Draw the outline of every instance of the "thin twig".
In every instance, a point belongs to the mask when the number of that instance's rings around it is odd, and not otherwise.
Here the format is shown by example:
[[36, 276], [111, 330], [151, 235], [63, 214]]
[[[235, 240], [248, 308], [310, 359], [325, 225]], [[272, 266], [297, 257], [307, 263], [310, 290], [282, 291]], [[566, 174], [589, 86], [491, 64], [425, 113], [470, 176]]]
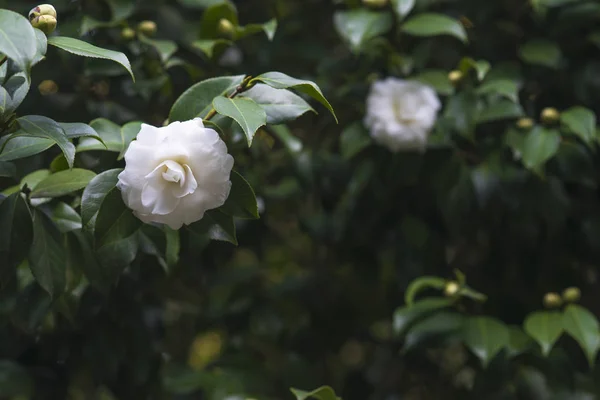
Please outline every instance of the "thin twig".
[[1, 58], [0, 59], [0, 68], [7, 60], [9, 58], [5, 55]]
[[[250, 75], [243, 80], [241, 84], [237, 86], [233, 92], [226, 97], [230, 99], [251, 88], [247, 85], [251, 79]], [[209, 120], [216, 115], [216, 111], [213, 106], [204, 118], [204, 120]]]

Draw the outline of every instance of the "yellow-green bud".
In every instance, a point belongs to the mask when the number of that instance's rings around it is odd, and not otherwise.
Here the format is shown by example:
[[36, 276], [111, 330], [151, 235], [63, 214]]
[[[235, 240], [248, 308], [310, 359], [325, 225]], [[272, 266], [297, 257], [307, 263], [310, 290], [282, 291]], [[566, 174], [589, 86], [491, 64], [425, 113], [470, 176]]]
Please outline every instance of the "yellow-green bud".
[[570, 303], [574, 303], [579, 301], [581, 297], [581, 292], [579, 288], [575, 287], [570, 287], [566, 289], [565, 289], [562, 294], [562, 299], [566, 302]]
[[547, 125], [553, 125], [557, 122], [558, 122], [560, 118], [560, 114], [558, 110], [554, 108], [548, 107], [550, 108], [544, 108], [541, 113], [540, 117], [542, 122]]
[[29, 20], [32, 21], [33, 19], [42, 15], [46, 15], [54, 17], [56, 20], [57, 16], [57, 13], [55, 9], [52, 5], [48, 4], [42, 4], [30, 10], [29, 15]]
[[363, 4], [368, 7], [379, 8], [383, 7], [388, 4], [388, 0], [362, 0]]
[[123, 28], [121, 32], [121, 39], [126, 40], [124, 41], [129, 41], [135, 38], [136, 33], [132, 28], [128, 27], [124, 28]]
[[444, 295], [448, 297], [451, 297], [457, 294], [460, 289], [460, 285], [455, 281], [450, 281], [448, 282], [447, 282], [444, 288]]
[[561, 306], [562, 304], [562, 299], [560, 295], [558, 293], [554, 292], [550, 292], [545, 294], [543, 299], [543, 303], [546, 308], [556, 308]]
[[235, 28], [234, 24], [230, 21], [224, 18], [221, 18], [218, 24], [218, 30], [221, 34], [225, 35], [230, 36], [233, 34]]
[[51, 80], [44, 80], [38, 85], [38, 89], [40, 93], [40, 94], [45, 95], [44, 96], [57, 93], [59, 88], [55, 81]]
[[463, 73], [461, 71], [457, 70], [453, 70], [448, 73], [448, 78], [453, 85], [455, 85], [462, 81], [463, 77]]
[[156, 33], [157, 29], [157, 25], [154, 21], [146, 20], [141, 22], [140, 22], [137, 27], [139, 32], [147, 36], [152, 36]]
[[39, 29], [47, 35], [51, 33], [56, 29], [57, 23], [57, 19], [51, 15], [40, 15], [31, 20], [31, 25], [35, 28]]
[[519, 129], [528, 130], [526, 129], [531, 129], [534, 125], [534, 121], [530, 118], [521, 118], [517, 120], [516, 125]]

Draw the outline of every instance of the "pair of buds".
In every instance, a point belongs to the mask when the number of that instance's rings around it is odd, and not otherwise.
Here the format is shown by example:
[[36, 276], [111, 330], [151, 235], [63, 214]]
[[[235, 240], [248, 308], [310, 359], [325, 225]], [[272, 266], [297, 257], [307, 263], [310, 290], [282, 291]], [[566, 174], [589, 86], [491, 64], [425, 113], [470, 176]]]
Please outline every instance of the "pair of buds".
[[57, 14], [55, 9], [52, 5], [48, 4], [43, 4], [33, 8], [29, 13], [29, 20], [33, 27], [41, 30], [47, 35], [53, 32], [57, 25]]

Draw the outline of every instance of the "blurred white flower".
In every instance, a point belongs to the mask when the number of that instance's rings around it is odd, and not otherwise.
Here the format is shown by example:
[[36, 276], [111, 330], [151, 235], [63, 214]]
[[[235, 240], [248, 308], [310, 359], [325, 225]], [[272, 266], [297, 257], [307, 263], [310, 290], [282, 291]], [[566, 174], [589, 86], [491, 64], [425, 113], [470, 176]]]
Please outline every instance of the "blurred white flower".
[[230, 175], [234, 161], [232, 156], [227, 153], [227, 147], [214, 130], [205, 128], [200, 118], [184, 122], [174, 122], [164, 127], [159, 128], [143, 124], [140, 131], [125, 153], [125, 170], [119, 174], [117, 186], [122, 192], [124, 201], [137, 217], [146, 223], [154, 222], [166, 224], [173, 229], [178, 229], [184, 224], [190, 224], [202, 218], [206, 210], [214, 209], [223, 205], [229, 194], [231, 186]]
[[387, 147], [394, 152], [402, 150], [424, 150], [426, 145], [428, 136], [435, 123], [441, 104], [434, 90], [428, 86], [417, 82], [403, 80], [392, 77], [373, 83], [366, 101], [366, 115], [364, 121], [375, 141]]
[[226, 49], [221, 56], [218, 62], [219, 65], [225, 67], [232, 67], [239, 66], [243, 61], [243, 54], [241, 50], [235, 46], [231, 46]]

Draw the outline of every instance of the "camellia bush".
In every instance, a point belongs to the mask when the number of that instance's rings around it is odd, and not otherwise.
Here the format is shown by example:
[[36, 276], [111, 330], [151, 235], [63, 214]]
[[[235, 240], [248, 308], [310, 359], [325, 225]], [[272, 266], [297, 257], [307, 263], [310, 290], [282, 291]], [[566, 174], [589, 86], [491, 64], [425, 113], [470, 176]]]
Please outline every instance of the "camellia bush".
[[239, 0], [58, 0], [51, 4], [0, 0], [0, 345], [0, 399], [28, 399], [386, 400], [403, 399], [593, 399], [600, 395], [600, 376], [596, 367], [600, 345], [599, 301], [600, 213], [597, 115], [599, 100], [600, 3], [594, 0]]

